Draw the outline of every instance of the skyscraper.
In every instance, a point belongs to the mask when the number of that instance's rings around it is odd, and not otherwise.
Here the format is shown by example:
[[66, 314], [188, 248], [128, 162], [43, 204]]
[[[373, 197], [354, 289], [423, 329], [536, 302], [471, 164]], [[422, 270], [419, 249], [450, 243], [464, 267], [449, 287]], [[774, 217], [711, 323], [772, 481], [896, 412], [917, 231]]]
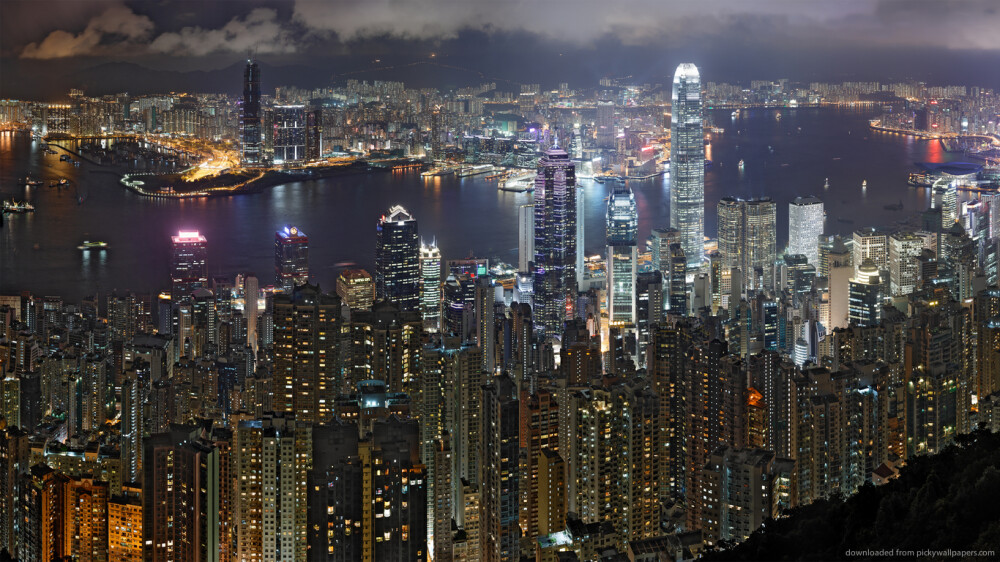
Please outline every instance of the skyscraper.
[[670, 227], [680, 230], [682, 247], [687, 258], [689, 267], [696, 267], [700, 264], [704, 251], [704, 171], [705, 151], [703, 139], [703, 121], [701, 97], [701, 83], [698, 69], [693, 63], [683, 63], [677, 67], [673, 80], [671, 128], [670, 209]]
[[614, 148], [615, 138], [615, 130], [614, 121], [615, 107], [613, 101], [599, 101], [597, 104], [597, 110], [595, 126], [595, 139], [597, 147], [607, 149]]
[[346, 269], [337, 278], [336, 291], [344, 303], [352, 310], [369, 310], [374, 303], [374, 284], [371, 275], [363, 269]]
[[272, 116], [274, 163], [278, 164], [303, 161], [306, 156], [306, 110], [304, 105], [278, 105], [273, 107]]
[[175, 302], [179, 299], [188, 296], [199, 288], [207, 288], [207, 270], [206, 266], [207, 244], [207, 239], [197, 231], [180, 231], [177, 236], [172, 236], [171, 294]]
[[262, 164], [262, 134], [260, 109], [260, 69], [255, 59], [248, 59], [244, 75], [243, 94], [240, 109], [240, 123], [241, 163], [245, 166], [258, 166]]
[[636, 321], [636, 297], [635, 286], [637, 271], [637, 212], [634, 194], [626, 184], [617, 184], [610, 194], [607, 207], [607, 277], [608, 311], [610, 324], [628, 330], [634, 328]]
[[290, 292], [295, 285], [307, 283], [309, 271], [308, 264], [308, 236], [294, 226], [286, 226], [281, 230], [277, 231], [275, 235], [275, 283], [286, 292]]
[[381, 216], [377, 225], [376, 239], [375, 278], [376, 301], [386, 300], [397, 304], [403, 312], [420, 310], [420, 245], [416, 220], [403, 206], [397, 205], [389, 209], [388, 214]]
[[738, 268], [742, 272], [747, 288], [759, 290], [770, 287], [773, 281], [773, 268], [776, 257], [776, 205], [770, 198], [750, 199], [746, 200], [724, 196], [718, 204], [718, 233], [720, 257], [723, 268]]
[[244, 279], [243, 287], [244, 301], [244, 316], [246, 320], [247, 345], [256, 353], [258, 341], [259, 297], [259, 280], [253, 275], [247, 275]]
[[819, 237], [823, 234], [825, 214], [823, 202], [814, 196], [798, 197], [789, 204], [789, 241], [787, 255], [801, 254], [806, 256], [809, 264], [819, 267]]
[[420, 252], [421, 310], [425, 330], [436, 331], [440, 330], [441, 314], [441, 281], [442, 271], [441, 252], [434, 241], [429, 244], [421, 244]]
[[567, 303], [575, 296], [577, 287], [577, 191], [574, 166], [566, 151], [558, 147], [553, 147], [547, 151], [540, 161], [534, 191], [535, 218], [534, 225], [534, 317], [541, 334], [545, 336], [560, 336], [566, 315]]
[[861, 264], [855, 277], [849, 281], [849, 322], [854, 325], [861, 326], [870, 326], [877, 325], [881, 318], [881, 290], [879, 270], [872, 259], [866, 257]]
[[530, 271], [530, 263], [534, 258], [534, 205], [521, 205], [518, 210], [518, 272], [526, 272]]
[[519, 559], [519, 544], [521, 532], [519, 524], [520, 493], [519, 466], [519, 403], [515, 382], [505, 373], [495, 378], [492, 383], [482, 387], [483, 398], [481, 447], [482, 455], [482, 494], [480, 518], [482, 527], [481, 542], [482, 559], [491, 562], [498, 562]]

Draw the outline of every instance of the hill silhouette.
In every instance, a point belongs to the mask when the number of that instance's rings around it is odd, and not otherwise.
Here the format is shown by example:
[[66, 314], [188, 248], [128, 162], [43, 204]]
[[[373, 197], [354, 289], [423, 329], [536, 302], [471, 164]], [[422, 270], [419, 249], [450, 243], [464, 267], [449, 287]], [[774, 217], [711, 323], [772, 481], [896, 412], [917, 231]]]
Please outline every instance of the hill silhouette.
[[[771, 520], [742, 543], [708, 553], [704, 560], [720, 561], [781, 560], [872, 560], [880, 559], [977, 560], [996, 559], [1000, 544], [1000, 444], [1000, 435], [982, 429], [960, 437], [942, 453], [912, 458], [896, 480], [879, 487], [867, 485], [846, 500], [830, 499], [793, 509], [787, 518]], [[993, 551], [991, 556], [968, 551]]]

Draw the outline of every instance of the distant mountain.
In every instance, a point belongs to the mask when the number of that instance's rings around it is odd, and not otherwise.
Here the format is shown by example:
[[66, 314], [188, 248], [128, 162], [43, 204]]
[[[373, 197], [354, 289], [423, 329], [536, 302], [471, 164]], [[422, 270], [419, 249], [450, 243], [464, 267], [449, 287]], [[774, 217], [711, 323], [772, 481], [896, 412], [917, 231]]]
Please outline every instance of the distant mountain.
[[[1000, 434], [980, 430], [971, 434], [959, 436], [955, 445], [938, 454], [913, 458], [902, 470], [898, 479], [880, 487], [866, 486], [845, 501], [837, 499], [821, 501], [793, 510], [788, 518], [767, 521], [763, 528], [735, 547], [709, 553], [703, 560], [710, 561], [846, 560], [856, 561], [893, 558], [912, 559], [919, 557], [896, 554], [901, 551], [935, 551], [939, 554], [926, 554], [918, 558], [934, 560], [975, 560], [996, 559], [1000, 543], [1000, 448]], [[992, 556], [941, 554], [950, 549], [954, 551], [993, 550]], [[891, 553], [887, 556], [876, 553], [887, 550]]]

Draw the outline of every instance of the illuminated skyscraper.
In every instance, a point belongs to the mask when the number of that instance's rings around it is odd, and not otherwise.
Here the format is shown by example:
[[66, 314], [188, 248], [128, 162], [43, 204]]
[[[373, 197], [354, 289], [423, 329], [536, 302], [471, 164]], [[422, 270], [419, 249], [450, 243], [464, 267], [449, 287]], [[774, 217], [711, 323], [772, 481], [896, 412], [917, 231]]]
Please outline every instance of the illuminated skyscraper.
[[534, 205], [521, 205], [518, 210], [518, 272], [526, 272], [530, 271], [530, 263], [534, 258]]
[[290, 292], [294, 285], [307, 283], [309, 271], [308, 262], [308, 236], [294, 226], [286, 226], [281, 230], [277, 231], [275, 235], [275, 263], [276, 285], [281, 287], [286, 292]]
[[245, 166], [258, 166], [262, 164], [262, 134], [260, 108], [260, 69], [255, 59], [248, 59], [244, 75], [243, 94], [240, 107], [240, 123], [241, 163]]
[[888, 240], [890, 291], [892, 296], [908, 295], [914, 291], [919, 283], [919, 258], [923, 250], [924, 239], [920, 236], [913, 233], [902, 232], [889, 235]]
[[304, 105], [279, 105], [273, 107], [272, 116], [274, 163], [278, 164], [303, 161], [306, 156], [306, 111]]
[[369, 310], [374, 303], [374, 284], [371, 275], [363, 269], [349, 269], [343, 271], [338, 278], [336, 292], [351, 310]]
[[388, 214], [382, 216], [377, 224], [375, 267], [375, 278], [376, 300], [386, 300], [397, 304], [403, 312], [420, 310], [420, 246], [416, 219], [402, 206], [396, 205], [389, 209]]
[[610, 324], [627, 330], [634, 328], [636, 320], [636, 297], [635, 286], [637, 271], [637, 212], [634, 194], [626, 184], [617, 184], [610, 195], [607, 207], [607, 277], [608, 311]]
[[849, 322], [854, 325], [861, 326], [870, 326], [877, 325], [881, 318], [881, 302], [882, 298], [879, 271], [872, 259], [866, 257], [861, 264], [855, 277], [849, 281]]
[[180, 231], [177, 236], [172, 236], [171, 294], [175, 302], [179, 299], [188, 296], [196, 290], [202, 288], [207, 288], [208, 281], [206, 264], [207, 246], [207, 239], [197, 231]]
[[534, 272], [535, 276], [533, 313], [539, 329], [544, 336], [560, 336], [566, 315], [567, 305], [575, 297], [577, 286], [577, 191], [574, 166], [566, 151], [558, 147], [553, 147], [547, 151], [540, 161], [535, 183], [534, 200], [535, 219], [534, 224]]
[[442, 273], [441, 252], [434, 241], [429, 244], [421, 244], [420, 253], [421, 301], [421, 311], [425, 329], [436, 332], [440, 329], [441, 313], [441, 299]]
[[720, 257], [723, 268], [739, 268], [746, 283], [746, 288], [760, 290], [771, 286], [773, 279], [773, 268], [776, 257], [776, 204], [769, 198], [752, 199], [746, 200], [729, 197], [725, 197], [718, 203], [718, 233]]
[[258, 304], [259, 292], [259, 280], [253, 275], [247, 275], [244, 279], [243, 294], [244, 292], [244, 316], [246, 320], [247, 332], [247, 345], [253, 349], [256, 354], [258, 339], [258, 330], [259, 308]]
[[599, 101], [597, 105], [597, 112], [595, 126], [596, 146], [599, 148], [614, 149], [615, 139], [615, 132], [614, 119], [615, 107], [613, 101]]
[[705, 151], [703, 137], [703, 118], [701, 96], [701, 83], [698, 69], [694, 64], [684, 63], [677, 67], [673, 80], [671, 130], [670, 203], [670, 226], [680, 231], [682, 247], [687, 258], [689, 267], [697, 267], [701, 262], [704, 251], [704, 173]]
[[817, 197], [798, 197], [789, 204], [789, 241], [787, 255], [801, 254], [806, 256], [809, 264], [814, 265], [818, 270], [820, 266], [819, 257], [819, 237], [823, 234], [825, 215], [823, 202]]

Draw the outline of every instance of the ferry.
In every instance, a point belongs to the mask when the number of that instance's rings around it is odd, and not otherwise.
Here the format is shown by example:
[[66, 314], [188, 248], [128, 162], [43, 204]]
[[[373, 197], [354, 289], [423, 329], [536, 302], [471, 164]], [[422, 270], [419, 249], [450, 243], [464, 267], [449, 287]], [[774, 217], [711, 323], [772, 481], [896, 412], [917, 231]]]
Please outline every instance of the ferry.
[[76, 248], [82, 251], [103, 251], [108, 249], [109, 247], [108, 243], [103, 241], [84, 241], [81, 245]]
[[862, 185], [862, 190], [866, 190], [867, 188], [867, 181], [865, 180], [863, 180]]
[[3, 212], [10, 213], [27, 213], [34, 212], [34, 207], [30, 204], [26, 202], [19, 202], [12, 200], [5, 200], [3, 203]]
[[458, 169], [456, 173], [457, 177], [466, 177], [489, 173], [494, 170], [494, 166], [489, 164], [484, 165], [464, 166]]
[[498, 188], [503, 191], [517, 192], [520, 193], [533, 191], [535, 178], [537, 174], [535, 171], [528, 173], [513, 177], [501, 182]]
[[745, 163], [743, 159], [741, 159], [738, 163], [738, 167], [740, 171], [744, 170]]
[[914, 173], [910, 173], [907, 181], [908, 185], [915, 187], [930, 187], [932, 183], [927, 173], [923, 172], [916, 172]]
[[42, 185], [44, 183], [40, 180], [36, 180], [31, 178], [32, 177], [27, 177], [24, 182], [24, 186], [34, 187]]
[[455, 173], [455, 170], [452, 168], [441, 168], [435, 167], [421, 173], [421, 177], [434, 177], [450, 175]]
[[824, 189], [829, 189], [829, 177], [825, 178], [824, 186]]
[[731, 113], [731, 117], [734, 119], [738, 118], [740, 114], [740, 112], [739, 110], [735, 110]]

